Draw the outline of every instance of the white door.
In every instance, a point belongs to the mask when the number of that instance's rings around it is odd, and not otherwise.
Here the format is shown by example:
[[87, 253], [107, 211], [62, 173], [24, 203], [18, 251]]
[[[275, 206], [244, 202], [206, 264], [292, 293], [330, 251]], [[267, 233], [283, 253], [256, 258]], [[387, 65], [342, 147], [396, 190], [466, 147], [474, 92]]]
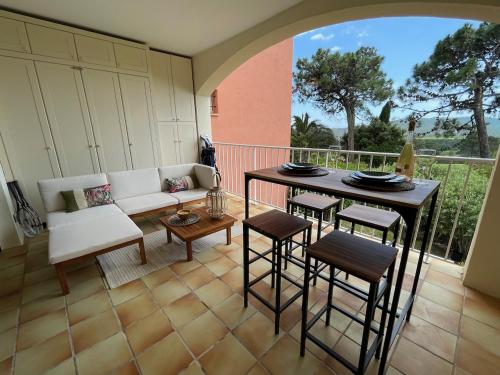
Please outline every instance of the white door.
[[28, 35], [32, 53], [34, 54], [77, 61], [77, 56], [73, 34], [69, 32], [64, 31], [27, 23], [26, 28]]
[[8, 160], [1, 160], [3, 166], [9, 164], [11, 171], [11, 178], [18, 180], [26, 194], [27, 198], [36, 210], [43, 215], [44, 210], [37, 186], [37, 180], [57, 177], [61, 176], [47, 119], [45, 113], [33, 62], [27, 60], [5, 57], [0, 57], [0, 127], [1, 139], [5, 148], [5, 156]]
[[80, 71], [70, 66], [48, 63], [35, 62], [46, 110], [55, 144], [63, 176], [71, 176], [98, 173], [99, 169], [93, 134]]
[[161, 166], [164, 166], [180, 164], [179, 146], [179, 141], [177, 127], [177, 122], [158, 122], [159, 141], [161, 150], [162, 157], [161, 162]]
[[177, 121], [185, 121], [190, 122], [195, 121], [195, 109], [194, 105], [193, 82], [192, 76], [191, 61], [190, 59], [177, 56], [171, 56], [171, 63], [173, 82], [176, 113], [176, 117]]
[[191, 163], [198, 162], [199, 158], [198, 155], [198, 137], [196, 127], [196, 123], [178, 123], [178, 144], [180, 156], [180, 163]]
[[170, 55], [163, 53], [152, 51], [150, 54], [151, 58], [152, 82], [152, 88], [154, 103], [156, 118], [157, 121], [165, 122], [168, 121], [175, 121], [176, 119], [173, 84], [172, 80], [171, 61]]
[[108, 41], [86, 36], [75, 34], [74, 37], [79, 61], [81, 61], [93, 64], [115, 67], [116, 65], [113, 43]]
[[25, 52], [29, 53], [30, 49], [25, 27], [23, 22], [6, 18], [0, 18], [0, 49], [3, 49], [21, 52]]
[[116, 65], [118, 68], [137, 71], [146, 72], [148, 71], [146, 50], [126, 45], [114, 43], [114, 47], [116, 59]]
[[118, 76], [116, 73], [90, 69], [83, 69], [82, 74], [95, 140], [95, 145], [101, 169], [104, 172], [110, 172], [131, 169], [131, 160], [124, 114]]
[[157, 166], [156, 140], [157, 136], [153, 126], [152, 104], [151, 99], [149, 80], [148, 78], [124, 74], [120, 74], [119, 77], [129, 141], [130, 150], [132, 157], [132, 165], [134, 169], [147, 168]]

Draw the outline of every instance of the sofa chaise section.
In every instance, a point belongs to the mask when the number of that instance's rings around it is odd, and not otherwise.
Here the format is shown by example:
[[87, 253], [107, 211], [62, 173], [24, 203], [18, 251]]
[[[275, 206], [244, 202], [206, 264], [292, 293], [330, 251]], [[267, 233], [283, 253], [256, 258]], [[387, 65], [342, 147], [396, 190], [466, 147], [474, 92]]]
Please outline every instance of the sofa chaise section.
[[215, 168], [199, 164], [191, 163], [193, 164], [187, 164], [163, 167], [159, 168], [159, 175], [161, 188], [166, 189], [166, 179], [178, 178], [186, 176], [190, 176], [198, 187], [194, 189], [176, 192], [174, 193], [169, 193], [170, 195], [178, 200], [179, 204], [199, 202], [204, 200], [209, 189], [213, 187], [215, 172]]

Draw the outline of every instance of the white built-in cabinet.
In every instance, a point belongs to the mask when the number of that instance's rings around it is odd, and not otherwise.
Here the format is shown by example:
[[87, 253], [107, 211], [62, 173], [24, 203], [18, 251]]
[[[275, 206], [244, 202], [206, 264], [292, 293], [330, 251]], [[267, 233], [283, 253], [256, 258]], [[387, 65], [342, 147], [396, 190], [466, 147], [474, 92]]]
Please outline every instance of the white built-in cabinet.
[[0, 164], [8, 181], [15, 179], [19, 181], [29, 200], [40, 214], [44, 212], [37, 186], [39, 180], [44, 179], [194, 162], [198, 161], [198, 136], [195, 112], [191, 59], [153, 51], [141, 44], [0, 10]]
[[37, 187], [37, 181], [47, 178], [61, 177], [61, 174], [47, 119], [33, 61], [0, 56], [0, 146], [3, 150], [0, 154], [0, 160], [7, 180], [18, 179], [28, 199], [39, 212], [43, 212], [43, 207]]

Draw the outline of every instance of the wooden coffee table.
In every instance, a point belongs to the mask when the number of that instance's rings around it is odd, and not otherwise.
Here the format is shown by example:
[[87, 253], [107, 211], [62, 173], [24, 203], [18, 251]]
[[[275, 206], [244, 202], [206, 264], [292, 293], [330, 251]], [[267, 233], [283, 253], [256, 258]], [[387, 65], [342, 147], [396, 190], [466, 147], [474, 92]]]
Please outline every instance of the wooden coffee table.
[[160, 221], [165, 227], [167, 232], [167, 239], [168, 243], [172, 243], [172, 238], [171, 234], [173, 233], [186, 243], [187, 257], [188, 262], [192, 260], [192, 241], [217, 232], [222, 230], [226, 230], [226, 243], [231, 245], [231, 228], [238, 219], [226, 214], [223, 218], [219, 220], [211, 218], [206, 211], [206, 207], [193, 209], [192, 212], [200, 215], [200, 220], [196, 223], [185, 226], [173, 226], [168, 223], [168, 219], [169, 216], [161, 218]]

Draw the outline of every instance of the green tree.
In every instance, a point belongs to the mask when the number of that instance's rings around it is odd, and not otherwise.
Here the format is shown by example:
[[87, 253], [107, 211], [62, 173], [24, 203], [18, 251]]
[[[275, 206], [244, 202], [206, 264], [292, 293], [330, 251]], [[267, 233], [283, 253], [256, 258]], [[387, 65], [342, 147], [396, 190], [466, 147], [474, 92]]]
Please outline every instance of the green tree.
[[332, 130], [324, 125], [315, 120], [310, 120], [309, 114], [307, 112], [301, 116], [293, 116], [291, 139], [291, 145], [294, 147], [328, 148], [330, 145], [337, 144], [337, 140]]
[[311, 100], [315, 106], [332, 115], [341, 112], [345, 112], [348, 126], [348, 148], [353, 150], [355, 142], [354, 135], [356, 111], [364, 110], [367, 103], [377, 104], [393, 95], [392, 82], [380, 68], [384, 58], [377, 54], [376, 49], [371, 47], [362, 47], [354, 52], [348, 52], [343, 54], [324, 49], [318, 49], [310, 59], [306, 58], [298, 59], [294, 76], [294, 91], [302, 102]]
[[[454, 33], [439, 41], [429, 59], [421, 64], [417, 64], [413, 70], [413, 77], [406, 82], [405, 86], [398, 89], [398, 96], [404, 103], [401, 107], [413, 110], [421, 117], [430, 114], [437, 115], [435, 130], [441, 128], [448, 129], [475, 131], [478, 137], [479, 153], [480, 157], [490, 157], [490, 151], [485, 118], [485, 114], [496, 114], [500, 104], [500, 98], [498, 92], [498, 84], [500, 57], [500, 25], [484, 22], [476, 29], [470, 24], [466, 24]], [[464, 124], [448, 120], [453, 112], [462, 112], [467, 111], [473, 112], [470, 121]], [[431, 104], [431, 109], [422, 108], [421, 103]]]

